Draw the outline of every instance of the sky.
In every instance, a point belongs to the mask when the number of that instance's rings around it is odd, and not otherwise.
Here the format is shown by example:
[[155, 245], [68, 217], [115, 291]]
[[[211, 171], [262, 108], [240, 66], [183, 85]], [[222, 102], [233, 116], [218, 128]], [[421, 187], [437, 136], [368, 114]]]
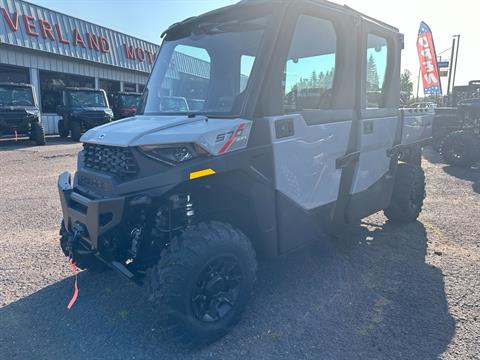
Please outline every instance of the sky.
[[[402, 58], [402, 68], [411, 70], [415, 86], [415, 93], [419, 66], [416, 47], [418, 29], [421, 21], [425, 21], [433, 31], [437, 55], [445, 51], [441, 56], [445, 59], [449, 59], [453, 35], [460, 34], [461, 38], [456, 85], [467, 84], [469, 80], [480, 80], [480, 48], [476, 26], [480, 12], [480, 0], [405, 0], [399, 1], [377, 0], [335, 0], [334, 2], [347, 5], [370, 16], [377, 18], [400, 29], [405, 35], [405, 47]], [[160, 35], [170, 24], [207, 11], [237, 2], [230, 0], [31, 0], [29, 1], [64, 13], [156, 43], [160, 44]], [[446, 77], [443, 82], [446, 89]], [[419, 94], [422, 95], [422, 87]]]

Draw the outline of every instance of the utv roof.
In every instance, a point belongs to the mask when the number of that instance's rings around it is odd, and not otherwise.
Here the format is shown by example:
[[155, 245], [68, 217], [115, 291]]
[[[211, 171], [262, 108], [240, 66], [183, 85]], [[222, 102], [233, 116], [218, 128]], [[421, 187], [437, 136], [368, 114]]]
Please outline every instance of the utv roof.
[[221, 13], [228, 9], [233, 9], [240, 6], [248, 4], [271, 4], [272, 8], [280, 4], [285, 6], [296, 3], [298, 4], [305, 3], [310, 3], [325, 7], [345, 14], [358, 16], [371, 23], [373, 23], [382, 28], [388, 31], [399, 33], [399, 29], [384, 22], [362, 13], [346, 5], [341, 5], [325, 0], [252, 0], [242, 0], [235, 4], [217, 9], [197, 16], [191, 17], [179, 22], [173, 24], [165, 31], [161, 35], [162, 38], [171, 30], [179, 26], [185, 25], [199, 18], [206, 16], [210, 16]]
[[105, 91], [102, 89], [94, 89], [90, 88], [72, 87], [67, 87], [63, 90], [70, 91], [88, 91], [92, 92]]
[[126, 92], [122, 91], [124, 92], [119, 92], [116, 94], [121, 95], [132, 95], [139, 96], [143, 95], [141, 93], [133, 92]]

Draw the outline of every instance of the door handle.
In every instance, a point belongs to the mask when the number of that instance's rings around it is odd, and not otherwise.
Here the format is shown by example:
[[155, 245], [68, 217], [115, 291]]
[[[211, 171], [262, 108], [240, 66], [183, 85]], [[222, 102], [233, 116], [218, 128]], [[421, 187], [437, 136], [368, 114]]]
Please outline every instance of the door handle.
[[360, 157], [360, 151], [356, 151], [345, 155], [337, 159], [336, 160], [336, 169], [342, 169], [348, 167], [352, 162], [357, 161]]

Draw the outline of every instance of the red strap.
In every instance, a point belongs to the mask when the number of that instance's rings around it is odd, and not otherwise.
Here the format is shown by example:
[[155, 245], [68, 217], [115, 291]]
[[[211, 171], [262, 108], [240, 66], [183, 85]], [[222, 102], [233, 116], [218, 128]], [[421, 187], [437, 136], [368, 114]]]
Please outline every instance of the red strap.
[[76, 264], [71, 258], [69, 262], [71, 264], [72, 270], [74, 274], [75, 278], [74, 285], [74, 293], [72, 298], [67, 306], [68, 309], [70, 310], [76, 301], [77, 300], [79, 289], [78, 291], [77, 273]]

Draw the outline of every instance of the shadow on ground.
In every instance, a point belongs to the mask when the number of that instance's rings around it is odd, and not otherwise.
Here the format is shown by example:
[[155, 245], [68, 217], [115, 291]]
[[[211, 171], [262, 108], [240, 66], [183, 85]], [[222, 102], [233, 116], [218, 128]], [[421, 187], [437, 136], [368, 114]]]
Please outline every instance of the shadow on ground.
[[73, 310], [68, 311], [65, 306], [72, 291], [73, 277], [51, 285], [0, 310], [0, 352], [4, 358], [39, 359], [134, 359], [156, 358], [161, 359], [183, 358], [207, 359], [269, 359], [437, 359], [446, 349], [454, 334], [455, 322], [449, 314], [441, 271], [425, 262], [427, 239], [423, 225], [419, 222], [402, 227], [395, 227], [389, 224], [365, 224], [347, 229], [341, 237], [326, 243], [311, 246], [293, 254], [263, 263], [259, 270], [259, 279], [253, 301], [240, 324], [225, 338], [206, 348], [193, 351], [183, 349], [177, 344], [165, 340], [159, 329], [155, 310], [147, 304], [146, 297], [139, 288], [110, 272], [99, 274], [84, 272], [79, 275], [80, 296]]
[[480, 164], [477, 164], [476, 166], [468, 168], [460, 168], [449, 166], [445, 166], [443, 169], [446, 173], [450, 175], [460, 179], [465, 180], [472, 182], [472, 188], [476, 193], [480, 193]]
[[[13, 139], [0, 139], [0, 151], [28, 148], [37, 147], [34, 141], [29, 140], [27, 137], [22, 137], [17, 140]], [[46, 136], [46, 144], [41, 147], [46, 147], [54, 145], [60, 145], [73, 144], [74, 142], [68, 138], [67, 139], [56, 136]]]
[[430, 146], [426, 146], [428, 147], [423, 148], [423, 157], [428, 161], [433, 164], [439, 164], [443, 163], [443, 160], [440, 154], [440, 153], [435, 150]]

